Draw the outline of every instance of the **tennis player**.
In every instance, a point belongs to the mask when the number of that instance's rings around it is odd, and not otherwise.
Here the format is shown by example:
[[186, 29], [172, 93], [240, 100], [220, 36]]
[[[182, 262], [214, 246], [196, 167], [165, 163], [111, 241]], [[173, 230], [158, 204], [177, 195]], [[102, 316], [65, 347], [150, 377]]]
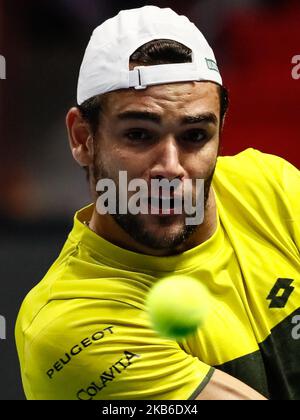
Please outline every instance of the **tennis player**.
[[[94, 31], [84, 56], [79, 76], [77, 105], [68, 112], [66, 120], [72, 153], [76, 161], [86, 169], [92, 194], [92, 204], [76, 213], [73, 228], [59, 256], [43, 279], [25, 298], [16, 324], [16, 338], [24, 389], [28, 399], [76, 399], [80, 400], [137, 399], [151, 400], [224, 399], [300, 399], [300, 341], [292, 331], [300, 314], [300, 175], [297, 169], [281, 158], [250, 149], [231, 157], [219, 157], [220, 141], [228, 100], [214, 54], [201, 32], [186, 18], [168, 9], [147, 6], [142, 8], [123, 11], [105, 22]], [[157, 281], [170, 274], [190, 276], [206, 286], [210, 295], [211, 311], [204, 325], [193, 335], [179, 341], [161, 337], [151, 328], [145, 304], [148, 293]], [[134, 214], [120, 210], [120, 202], [124, 208], [124, 190], [120, 185], [119, 173], [125, 173], [129, 181], [139, 179], [150, 185], [152, 180], [204, 180], [203, 201], [204, 217], [200, 224], [186, 224], [186, 211], [178, 215], [174, 210], [174, 200], [170, 200], [169, 215], [162, 211], [164, 197], [160, 195], [153, 204], [149, 193], [148, 213]], [[116, 187], [116, 212], [103, 213], [97, 204], [100, 197], [99, 181], [111, 180]], [[127, 190], [128, 203], [135, 192]]]

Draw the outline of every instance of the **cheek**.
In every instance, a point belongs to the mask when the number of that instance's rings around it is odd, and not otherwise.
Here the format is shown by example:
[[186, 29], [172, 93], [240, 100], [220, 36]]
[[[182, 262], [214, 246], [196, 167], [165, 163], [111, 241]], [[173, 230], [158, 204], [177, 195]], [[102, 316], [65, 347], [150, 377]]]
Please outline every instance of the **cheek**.
[[214, 142], [209, 143], [199, 151], [193, 159], [193, 174], [192, 178], [205, 179], [209, 177], [214, 169], [216, 164], [218, 153], [218, 145]]
[[114, 176], [119, 176], [119, 171], [126, 171], [128, 175], [128, 180], [135, 178], [142, 178], [143, 168], [147, 167], [147, 161], [146, 157], [141, 154], [139, 155], [138, 159], [129, 152], [131, 151], [122, 148], [122, 149], [116, 147], [111, 149], [107, 155], [107, 159], [105, 163], [106, 167], [109, 165], [110, 171], [116, 175]]

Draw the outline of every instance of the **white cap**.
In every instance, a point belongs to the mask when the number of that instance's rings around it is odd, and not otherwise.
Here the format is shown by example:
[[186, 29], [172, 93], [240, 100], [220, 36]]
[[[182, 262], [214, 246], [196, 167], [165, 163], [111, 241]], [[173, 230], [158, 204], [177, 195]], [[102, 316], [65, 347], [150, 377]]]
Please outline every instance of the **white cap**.
[[[168, 8], [161, 9], [155, 6], [146, 6], [141, 8], [121, 11], [117, 16], [107, 20], [95, 29], [85, 52], [79, 75], [77, 95], [77, 101], [79, 105], [88, 99], [104, 93], [127, 88], [143, 89], [148, 86], [169, 83], [191, 81], [212, 81], [222, 86], [222, 80], [213, 51], [204, 37], [197, 27], [184, 16], [180, 16]], [[158, 39], [167, 39], [179, 42], [192, 50], [192, 63], [165, 64], [146, 66], [139, 66], [129, 71], [129, 58], [140, 47], [150, 41]]]

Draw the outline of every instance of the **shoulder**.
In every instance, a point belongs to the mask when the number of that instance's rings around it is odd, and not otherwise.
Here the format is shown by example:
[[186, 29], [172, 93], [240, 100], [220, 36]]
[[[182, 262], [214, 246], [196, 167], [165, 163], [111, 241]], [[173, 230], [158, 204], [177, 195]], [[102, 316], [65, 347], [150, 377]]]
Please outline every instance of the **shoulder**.
[[258, 195], [262, 202], [266, 202], [266, 197], [271, 200], [276, 199], [287, 204], [290, 200], [293, 205], [297, 206], [295, 198], [300, 192], [300, 171], [291, 164], [281, 157], [261, 152], [255, 149], [250, 148], [234, 156], [223, 156], [218, 158], [214, 182], [217, 189], [224, 190], [228, 189], [245, 193], [250, 192], [256, 199]]
[[98, 399], [187, 399], [206, 378], [211, 368], [183, 351], [176, 342], [158, 337], [150, 328], [146, 312], [114, 300], [86, 299], [71, 299], [58, 302], [51, 302], [43, 308], [28, 330], [23, 332], [24, 352], [20, 359], [23, 382], [27, 398], [32, 399], [81, 399], [85, 400]]
[[248, 149], [235, 156], [219, 157], [217, 165], [213, 185], [216, 195], [219, 212], [224, 224], [228, 220], [227, 230], [231, 230], [233, 225], [237, 225], [240, 232], [244, 230], [257, 234], [271, 242], [278, 248], [285, 246], [297, 256], [300, 236], [299, 228], [300, 224], [300, 173], [298, 169], [282, 158], [277, 156], [260, 152], [254, 149]]
[[294, 201], [293, 197], [300, 192], [300, 171], [291, 164], [282, 158], [274, 155], [263, 153], [257, 150], [250, 148], [234, 156], [226, 156], [218, 158], [214, 180], [214, 185], [216, 190], [220, 195], [229, 193], [237, 197], [243, 196], [245, 200], [249, 201], [256, 207], [260, 204], [264, 205], [268, 203], [274, 207], [275, 202], [289, 206], [289, 200]]
[[254, 180], [258, 177], [272, 180], [272, 182], [281, 181], [283, 170], [286, 165], [290, 165], [287, 161], [280, 157], [275, 155], [264, 153], [252, 148], [249, 148], [236, 155], [232, 156], [222, 156], [218, 158], [217, 167], [217, 171], [230, 177], [238, 175], [245, 180], [250, 179]]

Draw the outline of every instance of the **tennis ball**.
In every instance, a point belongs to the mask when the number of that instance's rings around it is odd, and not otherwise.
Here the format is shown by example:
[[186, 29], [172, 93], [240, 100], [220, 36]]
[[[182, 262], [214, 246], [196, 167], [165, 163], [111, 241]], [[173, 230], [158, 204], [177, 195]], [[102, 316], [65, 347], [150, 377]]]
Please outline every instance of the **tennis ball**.
[[187, 276], [182, 276], [175, 275], [166, 277], [159, 281], [153, 286], [148, 295], [146, 301], [146, 305], [151, 323], [154, 330], [163, 337], [174, 339], [181, 339], [194, 333], [203, 324], [208, 311], [208, 294], [205, 287], [201, 283], [195, 279]]

